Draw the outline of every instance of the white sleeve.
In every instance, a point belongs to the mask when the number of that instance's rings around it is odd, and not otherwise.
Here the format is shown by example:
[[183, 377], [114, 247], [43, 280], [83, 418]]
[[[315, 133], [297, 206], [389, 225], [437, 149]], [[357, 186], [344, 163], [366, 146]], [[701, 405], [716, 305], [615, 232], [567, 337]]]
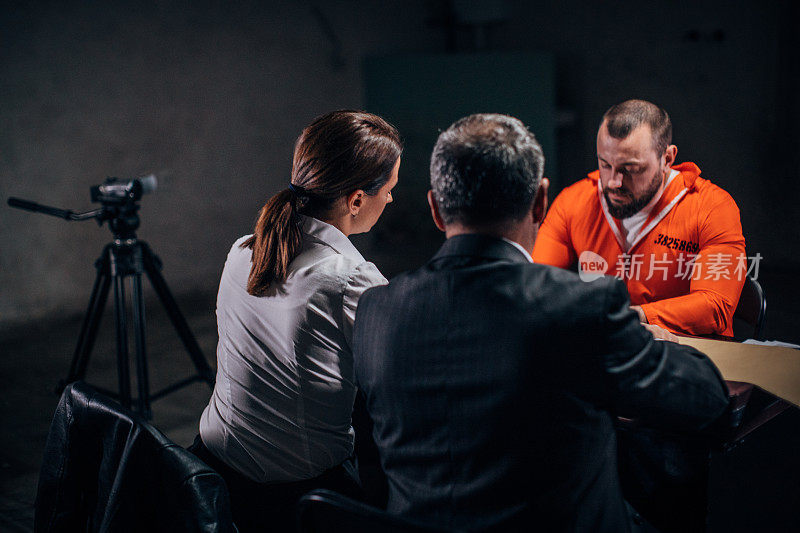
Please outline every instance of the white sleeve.
[[343, 297], [343, 311], [344, 317], [343, 330], [346, 340], [349, 345], [352, 343], [352, 335], [358, 301], [361, 295], [368, 289], [375, 286], [384, 285], [389, 283], [372, 262], [363, 262], [354, 269], [350, 274], [345, 287]]

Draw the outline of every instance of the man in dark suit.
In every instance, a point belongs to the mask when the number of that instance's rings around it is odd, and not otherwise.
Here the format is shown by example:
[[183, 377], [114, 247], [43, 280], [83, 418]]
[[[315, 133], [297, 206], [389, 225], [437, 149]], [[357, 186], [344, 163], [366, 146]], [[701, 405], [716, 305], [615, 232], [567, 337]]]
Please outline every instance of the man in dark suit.
[[715, 366], [701, 352], [654, 338], [670, 335], [660, 329], [642, 327], [622, 282], [611, 277], [585, 282], [569, 271], [530, 263], [530, 253], [546, 208], [547, 180], [542, 178], [544, 158], [538, 142], [519, 120], [504, 115], [472, 115], [456, 122], [438, 138], [432, 157], [429, 202], [434, 221], [448, 239], [427, 265], [366, 292], [359, 301], [354, 334], [355, 375], [374, 425], [373, 434], [389, 484], [388, 511], [443, 527], [469, 530], [626, 531], [631, 525], [617, 475], [615, 416], [631, 417], [659, 428], [689, 432], [705, 431], [727, 411], [727, 390]]

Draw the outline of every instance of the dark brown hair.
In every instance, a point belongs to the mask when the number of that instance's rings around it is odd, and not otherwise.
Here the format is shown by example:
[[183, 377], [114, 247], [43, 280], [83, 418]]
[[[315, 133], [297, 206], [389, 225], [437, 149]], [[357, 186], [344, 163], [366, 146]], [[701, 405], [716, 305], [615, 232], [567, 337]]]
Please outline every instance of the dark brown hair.
[[605, 121], [608, 134], [617, 139], [624, 139], [635, 129], [643, 124], [647, 124], [650, 128], [653, 135], [653, 145], [658, 154], [662, 154], [672, 142], [672, 126], [669, 116], [665, 110], [648, 101], [634, 99], [612, 106], [603, 116], [600, 127]]
[[261, 210], [253, 234], [240, 247], [252, 249], [252, 264], [247, 287], [248, 293], [255, 296], [264, 296], [272, 283], [285, 281], [288, 271], [288, 266], [300, 252], [302, 241], [301, 220], [298, 213], [319, 218], [328, 214], [338, 200], [357, 190], [362, 190], [368, 195], [374, 195], [386, 184], [402, 151], [402, 146], [398, 132], [393, 126], [378, 116], [360, 111], [338, 110], [319, 117], [302, 131], [295, 144], [290, 187], [279, 192], [268, 200]]

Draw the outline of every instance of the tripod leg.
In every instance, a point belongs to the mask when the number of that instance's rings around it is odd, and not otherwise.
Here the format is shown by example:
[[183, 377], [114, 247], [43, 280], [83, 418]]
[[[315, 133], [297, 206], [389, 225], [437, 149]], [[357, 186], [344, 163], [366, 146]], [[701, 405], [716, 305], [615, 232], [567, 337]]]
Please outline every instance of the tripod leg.
[[141, 242], [144, 268], [172, 323], [180, 337], [201, 378], [213, 389], [215, 378], [214, 372], [208, 364], [195, 338], [189, 329], [188, 325], [157, 266], [154, 254], [145, 243]]
[[136, 272], [132, 278], [132, 304], [134, 328], [134, 339], [136, 354], [136, 359], [138, 394], [138, 412], [147, 419], [151, 418], [150, 398], [146, 352], [145, 319], [145, 310], [144, 301], [142, 293], [142, 286], [141, 273]]
[[124, 277], [117, 273], [113, 276], [114, 284], [115, 306], [117, 338], [117, 352], [119, 395], [120, 403], [127, 408], [131, 408], [131, 400], [128, 351], [126, 309], [126, 304], [124, 284]]
[[66, 384], [80, 379], [84, 379], [91, 351], [95, 342], [98, 329], [107, 300], [110, 284], [106, 250], [97, 262], [97, 273], [88, 308], [66, 380], [59, 385], [59, 393]]

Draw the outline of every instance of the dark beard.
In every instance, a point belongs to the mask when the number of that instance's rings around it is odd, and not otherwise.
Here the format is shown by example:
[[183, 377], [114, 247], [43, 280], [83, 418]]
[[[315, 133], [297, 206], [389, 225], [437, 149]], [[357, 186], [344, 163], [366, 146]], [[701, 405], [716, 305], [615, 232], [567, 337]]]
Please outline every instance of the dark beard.
[[603, 190], [609, 212], [615, 219], [625, 219], [637, 213], [649, 203], [655, 196], [660, 188], [663, 177], [661, 171], [657, 171], [652, 180], [648, 189], [644, 192], [642, 196], [625, 205], [615, 205], [609, 197], [607, 188]]

